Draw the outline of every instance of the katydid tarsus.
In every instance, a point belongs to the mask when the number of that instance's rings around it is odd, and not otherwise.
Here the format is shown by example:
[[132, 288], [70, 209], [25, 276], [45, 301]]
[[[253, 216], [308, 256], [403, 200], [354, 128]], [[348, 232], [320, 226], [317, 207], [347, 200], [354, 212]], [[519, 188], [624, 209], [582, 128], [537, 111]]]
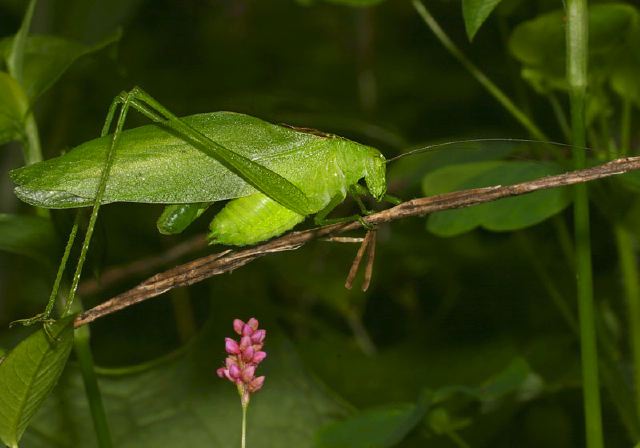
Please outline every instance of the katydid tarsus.
[[[69, 208], [94, 206], [66, 307], [68, 312], [78, 282], [100, 205], [113, 202], [131, 202], [168, 204], [158, 221], [158, 229], [164, 233], [179, 233], [195, 219], [214, 201], [231, 200], [214, 218], [210, 226], [210, 242], [239, 246], [257, 243], [285, 232], [313, 214], [317, 224], [361, 218], [360, 214], [328, 221], [326, 216], [351, 193], [366, 214], [359, 197], [368, 193], [379, 201], [386, 197], [386, 160], [378, 150], [337, 136], [271, 124], [250, 116], [228, 112], [217, 112], [178, 118], [140, 88], [117, 95], [110, 108], [100, 138], [87, 142], [59, 157], [13, 171], [11, 176], [16, 185], [16, 194], [27, 203], [44, 208]], [[156, 123], [125, 131], [124, 124], [130, 107], [136, 110]], [[119, 107], [114, 134], [108, 135]], [[427, 146], [423, 150], [453, 143]], [[364, 178], [366, 188], [358, 182]]]

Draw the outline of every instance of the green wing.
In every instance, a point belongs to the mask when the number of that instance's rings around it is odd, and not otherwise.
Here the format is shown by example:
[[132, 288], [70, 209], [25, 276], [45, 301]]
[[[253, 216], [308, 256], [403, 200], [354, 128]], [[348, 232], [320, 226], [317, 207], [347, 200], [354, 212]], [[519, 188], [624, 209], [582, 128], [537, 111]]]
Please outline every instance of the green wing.
[[[206, 155], [160, 125], [149, 125], [126, 131], [121, 136], [103, 203], [120, 202], [160, 203], [167, 204], [209, 202], [246, 196], [257, 191], [213, 158]], [[216, 142], [288, 178], [297, 164], [304, 163], [298, 155], [329, 147], [333, 139], [271, 124], [251, 116], [229, 112], [215, 112], [184, 117], [183, 120]], [[110, 138], [109, 136], [87, 142], [59, 157], [12, 171], [10, 175], [15, 184], [16, 195], [25, 202], [45, 208], [71, 208], [91, 205], [103, 165]]]

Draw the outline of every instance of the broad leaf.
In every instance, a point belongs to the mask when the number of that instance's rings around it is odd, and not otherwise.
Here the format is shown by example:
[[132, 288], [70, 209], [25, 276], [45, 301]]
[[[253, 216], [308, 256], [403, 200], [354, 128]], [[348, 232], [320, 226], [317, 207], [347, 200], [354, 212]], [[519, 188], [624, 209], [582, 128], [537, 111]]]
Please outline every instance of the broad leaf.
[[[100, 50], [112, 43], [116, 42], [121, 36], [121, 32], [117, 31], [95, 45], [89, 46], [73, 41], [54, 36], [37, 35], [28, 37], [26, 43], [24, 58], [23, 79], [21, 83], [32, 103], [43, 93], [56, 82], [61, 75], [78, 59], [86, 55]], [[6, 38], [0, 41], [0, 55], [7, 59], [11, 53], [14, 38]]]
[[462, 5], [463, 14], [467, 35], [471, 41], [484, 22], [501, 1], [502, 0], [463, 0]]
[[[457, 417], [453, 414], [462, 410], [466, 411], [476, 409], [468, 404], [476, 402], [481, 404], [481, 412], [489, 412], [495, 408], [496, 402], [515, 395], [516, 401], [527, 401], [539, 394], [543, 385], [541, 378], [533, 372], [526, 361], [516, 356], [506, 368], [477, 387], [461, 386], [449, 386], [423, 392], [417, 404], [404, 404], [381, 407], [363, 411], [341, 422], [334, 423], [324, 428], [319, 432], [316, 444], [316, 448], [386, 448], [395, 446], [403, 440], [418, 424], [427, 413], [425, 423], [434, 434], [444, 434], [462, 428], [470, 423], [470, 417], [463, 415]], [[450, 407], [455, 411], [447, 411]]]
[[39, 261], [48, 262], [55, 253], [56, 245], [56, 236], [50, 219], [38, 216], [4, 214], [0, 214], [0, 250], [31, 257]]
[[[557, 188], [499, 200], [466, 208], [435, 213], [429, 216], [427, 226], [430, 231], [440, 236], [453, 236], [469, 231], [479, 226], [492, 231], [512, 231], [536, 224], [561, 211], [571, 202], [571, 196], [566, 188]], [[507, 185], [561, 173], [563, 170], [557, 165], [550, 163], [500, 161], [496, 162], [485, 162], [452, 166], [435, 171], [426, 176], [423, 182], [423, 192], [428, 195], [494, 185]]]
[[[240, 446], [241, 408], [238, 394], [233, 384], [216, 376], [215, 371], [224, 356], [222, 339], [206, 333], [188, 354], [144, 368], [132, 368], [130, 373], [123, 373], [121, 369], [111, 375], [102, 375], [99, 380], [115, 446], [122, 448], [147, 448], [201, 447], [222, 448]], [[270, 332], [266, 347], [268, 357], [257, 372], [266, 376], [265, 386], [251, 400], [248, 412], [247, 446], [265, 448], [310, 447], [315, 433], [320, 427], [346, 415], [344, 405], [321, 386], [304, 370], [291, 344]], [[49, 448], [53, 439], [58, 447], [96, 447], [95, 436], [80, 374], [75, 367], [70, 366], [56, 391], [47, 402], [25, 435], [24, 446], [31, 448]]]
[[47, 336], [43, 328], [30, 336], [11, 351], [0, 365], [0, 440], [12, 448], [16, 447], [29, 423], [34, 415], [56, 384], [63, 370], [73, 344], [73, 315], [53, 324]]
[[5, 72], [0, 72], [0, 145], [14, 140], [18, 140], [22, 138], [23, 128], [23, 121], [28, 110], [29, 104], [26, 94], [17, 81]]
[[414, 428], [423, 417], [428, 408], [427, 400], [423, 400], [417, 404], [404, 404], [387, 406], [362, 412], [353, 417], [341, 422], [330, 425], [319, 432], [316, 444], [316, 448], [386, 448], [394, 446], [405, 438], [410, 431]]

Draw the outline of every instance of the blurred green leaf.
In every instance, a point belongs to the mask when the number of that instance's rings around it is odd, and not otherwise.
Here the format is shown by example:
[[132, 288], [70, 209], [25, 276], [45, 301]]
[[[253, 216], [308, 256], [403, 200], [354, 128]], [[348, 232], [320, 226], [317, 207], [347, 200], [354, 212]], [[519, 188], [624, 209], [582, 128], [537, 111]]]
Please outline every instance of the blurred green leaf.
[[5, 72], [0, 72], [0, 145], [14, 140], [18, 140], [22, 138], [23, 128], [23, 121], [29, 107], [28, 100], [25, 93], [17, 81]]
[[0, 439], [6, 444], [13, 448], [17, 446], [24, 432], [34, 415], [56, 384], [63, 370], [73, 344], [73, 322], [74, 316], [70, 316], [51, 325], [48, 336], [42, 328], [30, 336], [11, 351], [0, 365]]
[[[430, 231], [440, 236], [453, 236], [469, 231], [479, 226], [491, 231], [509, 231], [519, 229], [536, 224], [561, 211], [571, 202], [571, 196], [566, 188], [559, 188], [535, 192], [530, 194], [504, 199], [466, 208], [435, 213], [429, 216], [427, 226]], [[423, 192], [427, 195], [434, 195], [452, 191], [496, 185], [508, 185], [560, 173], [564, 171], [557, 165], [552, 163], [502, 161], [465, 164], [442, 168], [427, 175], [423, 181]]]
[[462, 0], [462, 8], [466, 31], [470, 40], [472, 40], [481, 26], [501, 1], [502, 0]]
[[57, 241], [55, 232], [50, 219], [38, 216], [4, 214], [0, 214], [0, 250], [31, 257], [39, 261], [46, 263], [50, 261], [55, 252]]
[[[241, 407], [237, 391], [233, 384], [216, 376], [215, 369], [224, 357], [222, 338], [214, 337], [209, 332], [184, 356], [153, 364], [145, 368], [120, 369], [99, 378], [100, 386], [111, 427], [114, 445], [123, 448], [172, 448], [177, 446], [223, 448], [240, 446]], [[289, 342], [275, 336], [270, 332], [266, 346], [269, 356], [259, 369], [259, 374], [267, 376], [263, 390], [252, 397], [248, 412], [247, 445], [261, 448], [310, 447], [315, 431], [320, 427], [344, 415], [345, 407], [315, 381], [304, 369]], [[57, 446], [92, 448], [96, 443], [81, 377], [75, 366], [71, 366], [61, 380], [61, 385], [46, 403], [25, 435], [24, 446], [49, 448], [53, 439]], [[213, 343], [221, 349], [211, 349]]]
[[324, 428], [318, 434], [316, 448], [383, 448], [395, 446], [405, 438], [427, 413], [426, 423], [435, 434], [446, 434], [464, 428], [472, 423], [472, 416], [455, 416], [457, 410], [469, 411], [468, 402], [478, 401], [483, 405], [480, 412], [488, 412], [496, 408], [495, 403], [511, 395], [516, 394], [516, 399], [523, 401], [533, 399], [542, 389], [542, 381], [532, 370], [523, 358], [515, 357], [508, 366], [494, 377], [477, 387], [459, 386], [446, 386], [436, 390], [425, 390], [417, 404], [402, 404], [379, 407], [361, 412], [341, 422], [334, 423]]
[[[55, 83], [59, 78], [75, 61], [84, 56], [100, 50], [120, 39], [122, 32], [118, 30], [96, 44], [89, 46], [73, 41], [54, 36], [37, 35], [28, 37], [26, 41], [24, 60], [24, 68], [22, 84], [29, 98], [32, 103], [43, 93]], [[5, 59], [9, 58], [13, 46], [14, 38], [6, 38], [0, 41], [0, 54], [4, 55]]]
[[[592, 89], [596, 86], [615, 79], [619, 89], [626, 83], [627, 78], [618, 72], [626, 69], [621, 61], [638, 58], [637, 43], [634, 39], [640, 25], [640, 16], [637, 9], [631, 5], [620, 3], [594, 4], [589, 10], [589, 57], [590, 61], [589, 82]], [[509, 41], [509, 50], [523, 64], [522, 75], [539, 92], [544, 93], [551, 89], [566, 89], [565, 72], [565, 13], [561, 9], [541, 16], [521, 24], [513, 31]]]
[[382, 407], [364, 411], [342, 422], [335, 423], [319, 431], [315, 448], [386, 448], [394, 446], [405, 438], [408, 433], [414, 428], [424, 415], [428, 408], [428, 400], [422, 400], [416, 404], [401, 404]]
[[20, 84], [23, 80], [23, 71], [25, 55], [25, 46], [37, 0], [30, 0], [21, 25], [13, 40], [8, 56], [6, 57], [6, 61], [9, 72]]
[[542, 379], [538, 375], [534, 373], [525, 359], [520, 357], [515, 357], [505, 369], [486, 382], [478, 388], [478, 395], [483, 402], [488, 403], [501, 399], [510, 394], [516, 394], [518, 399], [522, 401], [530, 400], [541, 392], [543, 387]]

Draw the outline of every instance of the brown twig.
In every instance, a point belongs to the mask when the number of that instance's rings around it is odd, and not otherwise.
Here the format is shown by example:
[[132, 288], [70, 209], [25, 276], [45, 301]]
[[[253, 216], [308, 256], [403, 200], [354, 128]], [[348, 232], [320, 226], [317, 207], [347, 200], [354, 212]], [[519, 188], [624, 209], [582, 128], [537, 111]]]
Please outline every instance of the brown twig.
[[[230, 250], [200, 258], [155, 275], [133, 288], [110, 299], [78, 316], [75, 322], [76, 328], [102, 317], [132, 305], [159, 295], [174, 288], [191, 285], [217, 275], [230, 272], [268, 254], [298, 249], [309, 241], [361, 228], [361, 222], [355, 222], [336, 224], [308, 230], [292, 232], [283, 236], [260, 245], [244, 249]], [[410, 200], [388, 209], [362, 218], [370, 225], [377, 225], [409, 217], [421, 216], [438, 211], [466, 207], [507, 197], [521, 195], [540, 190], [581, 183], [640, 169], [640, 156], [618, 159], [593, 167], [507, 186], [494, 186], [460, 191]]]
[[149, 272], [169, 264], [190, 253], [203, 249], [207, 247], [206, 235], [198, 235], [172, 247], [164, 253], [141, 259], [135, 261], [121, 266], [117, 266], [107, 269], [101, 274], [99, 279], [92, 278], [81, 283], [77, 292], [82, 296], [95, 294], [108, 287], [129, 278]]

